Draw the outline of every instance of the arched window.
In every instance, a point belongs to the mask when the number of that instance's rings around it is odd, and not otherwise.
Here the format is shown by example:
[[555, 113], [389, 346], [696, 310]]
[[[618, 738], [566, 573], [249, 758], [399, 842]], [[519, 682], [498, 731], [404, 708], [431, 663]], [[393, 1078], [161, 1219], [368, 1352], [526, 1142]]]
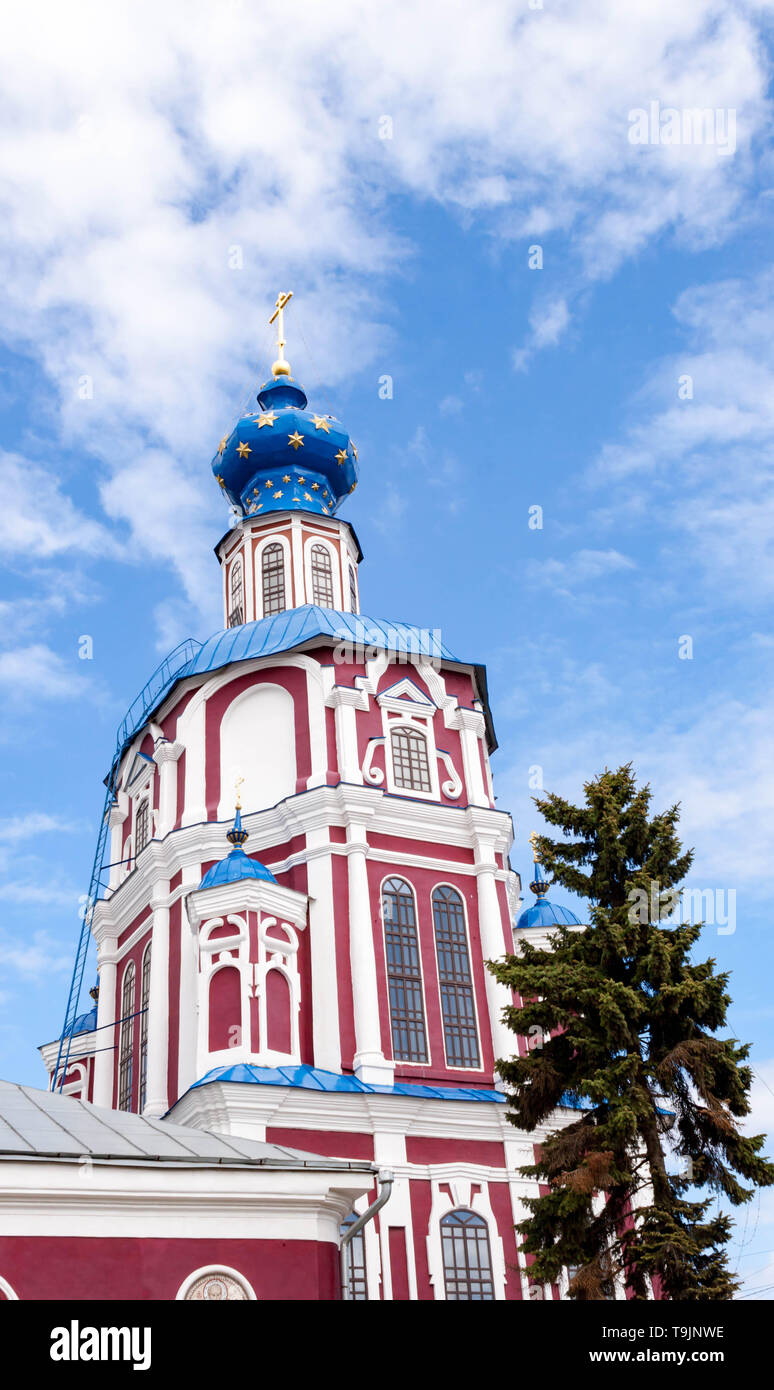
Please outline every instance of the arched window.
[[230, 592], [229, 627], [240, 625], [244, 623], [243, 568], [241, 558], [237, 558], [232, 564], [230, 576]]
[[283, 547], [278, 543], [272, 543], [264, 549], [262, 557], [262, 593], [263, 615], [265, 617], [284, 611], [286, 607], [285, 592], [285, 572]]
[[462, 898], [453, 888], [442, 886], [433, 890], [432, 901], [446, 1057], [448, 1066], [479, 1067], [480, 1063], [472, 981]]
[[130, 960], [124, 973], [121, 997], [121, 1015], [119, 1054], [118, 1109], [129, 1111], [132, 1107], [134, 1062], [134, 1044], [135, 972], [134, 962]]
[[350, 603], [351, 611], [354, 613], [358, 611], [357, 592], [357, 586], [354, 566], [350, 563], [349, 568], [349, 583]]
[[[346, 1247], [346, 1276], [349, 1301], [368, 1301], [368, 1295], [364, 1232], [362, 1228], [348, 1243]], [[358, 1214], [353, 1212], [342, 1224], [340, 1234], [344, 1235], [347, 1230], [358, 1218]]]
[[494, 1301], [494, 1288], [489, 1237], [487, 1225], [482, 1217], [468, 1210], [458, 1208], [441, 1219], [441, 1231], [446, 1299], [452, 1301]]
[[406, 882], [397, 878], [389, 878], [382, 888], [382, 905], [385, 930], [387, 968], [393, 1053], [395, 1060], [414, 1062], [428, 1062], [419, 949], [413, 893]]
[[141, 1007], [143, 1011], [140, 1016], [140, 1050], [138, 1111], [141, 1115], [146, 1104], [147, 1086], [148, 1023], [148, 1015], [150, 984], [151, 944], [146, 948], [143, 958], [141, 977]]
[[137, 808], [135, 822], [135, 862], [149, 840], [149, 799], [145, 796], [140, 802]]
[[316, 543], [311, 548], [312, 602], [316, 605], [330, 608], [334, 608], [334, 596], [331, 558], [330, 553], [326, 546]]
[[391, 740], [393, 775], [395, 784], [398, 788], [427, 792], [432, 791], [426, 739], [422, 731], [406, 726], [392, 729]]

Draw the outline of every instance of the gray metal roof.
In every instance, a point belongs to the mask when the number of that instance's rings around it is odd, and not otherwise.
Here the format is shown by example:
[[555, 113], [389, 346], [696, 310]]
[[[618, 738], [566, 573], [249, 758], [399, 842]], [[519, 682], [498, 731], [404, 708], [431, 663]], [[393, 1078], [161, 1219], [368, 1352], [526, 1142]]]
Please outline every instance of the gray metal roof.
[[103, 1108], [63, 1095], [0, 1080], [0, 1158], [29, 1159], [54, 1158], [77, 1160], [86, 1156], [96, 1161], [149, 1162], [187, 1166], [259, 1166], [267, 1168], [370, 1171], [375, 1166], [367, 1162], [351, 1162], [307, 1154], [282, 1146], [212, 1133], [173, 1123]]

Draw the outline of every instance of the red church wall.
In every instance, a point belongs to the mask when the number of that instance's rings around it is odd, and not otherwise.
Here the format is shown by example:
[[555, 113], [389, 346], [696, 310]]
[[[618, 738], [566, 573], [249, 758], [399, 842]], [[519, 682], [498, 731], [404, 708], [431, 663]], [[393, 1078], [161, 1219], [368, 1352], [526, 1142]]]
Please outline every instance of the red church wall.
[[496, 1141], [464, 1139], [458, 1139], [408, 1135], [406, 1139], [407, 1162], [419, 1164], [432, 1164], [456, 1162], [464, 1162], [505, 1168], [506, 1164], [504, 1145]]
[[361, 1160], [372, 1161], [374, 1157], [373, 1135], [365, 1133], [311, 1130], [266, 1126], [266, 1143], [273, 1143], [326, 1157], [338, 1158], [348, 1160]]
[[267, 1035], [267, 1046], [270, 1050], [286, 1053], [292, 1053], [291, 1006], [291, 994], [287, 979], [281, 970], [275, 968], [268, 971], [266, 977]]
[[388, 1237], [392, 1292], [392, 1301], [409, 1301], [409, 1289], [407, 1244], [405, 1227], [389, 1226], [388, 1231]]
[[174, 1300], [185, 1279], [199, 1267], [223, 1264], [239, 1272], [250, 1282], [259, 1300], [334, 1300], [340, 1297], [338, 1251], [336, 1243], [306, 1240], [156, 1239], [136, 1238], [0, 1237], [0, 1274], [8, 1281], [21, 1300]]
[[209, 1051], [220, 1051], [233, 1045], [233, 1038], [238, 1036], [242, 1023], [241, 992], [241, 980], [239, 970], [234, 966], [223, 966], [216, 969], [211, 978], [209, 989]]

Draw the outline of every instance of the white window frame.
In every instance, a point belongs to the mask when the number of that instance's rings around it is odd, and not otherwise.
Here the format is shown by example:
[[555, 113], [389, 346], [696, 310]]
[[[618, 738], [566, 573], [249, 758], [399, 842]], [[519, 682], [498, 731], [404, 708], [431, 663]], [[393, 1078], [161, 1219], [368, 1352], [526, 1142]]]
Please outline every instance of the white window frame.
[[[379, 886], [379, 910], [382, 929], [382, 946], [384, 954], [385, 976], [387, 983], [386, 1000], [391, 1059], [396, 1067], [426, 1068], [432, 1065], [432, 1042], [428, 1020], [425, 974], [424, 970], [418, 906], [418, 897], [415, 885], [398, 869], [384, 875]], [[427, 1057], [426, 1061], [413, 1061], [396, 1057], [394, 1051], [389, 991], [389, 969], [387, 959], [386, 924], [383, 907], [383, 886], [391, 879], [397, 879], [406, 884], [412, 894], [414, 905], [414, 922], [417, 941]]]
[[254, 553], [255, 561], [254, 567], [255, 611], [262, 618], [266, 617], [263, 606], [263, 553], [269, 546], [278, 544], [282, 547], [285, 594], [285, 612], [295, 606], [295, 596], [293, 588], [293, 577], [290, 542], [287, 536], [276, 533], [269, 533], [256, 545]]
[[316, 545], [322, 545], [329, 554], [331, 561], [331, 572], [334, 603], [334, 611], [343, 611], [340, 558], [337, 547], [326, 535], [313, 533], [306, 536], [304, 543], [304, 575], [306, 600], [309, 605], [315, 603], [312, 575], [312, 547]]
[[[433, 884], [430, 893], [430, 907], [439, 1001], [439, 1013], [444, 1054], [447, 1070], [458, 1072], [481, 1073], [485, 1072], [483, 1043], [481, 1030], [475, 977], [473, 965], [468, 907], [465, 898], [458, 885], [447, 880], [442, 880]], [[479, 1067], [466, 1067], [456, 1063], [450, 1063], [447, 1054], [441, 995], [441, 986], [434, 913], [433, 896], [438, 888], [447, 888], [455, 892], [461, 899], [470, 973], [479, 1056]]]

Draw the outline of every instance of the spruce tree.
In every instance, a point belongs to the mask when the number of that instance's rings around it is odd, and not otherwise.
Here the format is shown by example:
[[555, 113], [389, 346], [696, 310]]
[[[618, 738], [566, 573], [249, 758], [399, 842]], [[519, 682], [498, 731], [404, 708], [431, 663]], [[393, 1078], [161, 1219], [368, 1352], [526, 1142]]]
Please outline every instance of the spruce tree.
[[[575, 1120], [552, 1130], [538, 1150], [537, 1162], [521, 1171], [545, 1184], [545, 1194], [527, 1201], [530, 1216], [518, 1226], [526, 1251], [535, 1255], [531, 1275], [538, 1282], [554, 1282], [565, 1267], [573, 1270], [569, 1296], [581, 1300], [607, 1297], [614, 1276], [623, 1280], [630, 1298], [729, 1300], [738, 1286], [726, 1262], [732, 1219], [710, 1214], [711, 1198], [690, 1199], [690, 1187], [709, 1189], [734, 1206], [750, 1201], [755, 1187], [774, 1184], [774, 1165], [760, 1155], [766, 1136], [744, 1137], [738, 1123], [749, 1111], [749, 1047], [717, 1034], [726, 1024], [728, 973], [717, 971], [715, 960], [694, 961], [692, 951], [704, 926], [672, 915], [693, 856], [677, 839], [679, 805], [650, 816], [651, 789], [637, 786], [631, 765], [605, 772], [585, 785], [585, 804], [577, 807], [553, 793], [535, 800], [540, 813], [565, 839], [537, 838], [537, 854], [552, 879], [589, 903], [586, 928], [552, 927], [550, 950], [523, 943], [518, 954], [488, 965], [495, 977], [515, 992], [517, 1002], [506, 1010], [507, 1023], [520, 1038], [541, 1043], [497, 1065], [509, 1089], [509, 1120], [528, 1132], [547, 1121], [563, 1099], [577, 1107]], [[681, 1177], [668, 1171], [664, 1152], [666, 1136], [681, 1162]]]

